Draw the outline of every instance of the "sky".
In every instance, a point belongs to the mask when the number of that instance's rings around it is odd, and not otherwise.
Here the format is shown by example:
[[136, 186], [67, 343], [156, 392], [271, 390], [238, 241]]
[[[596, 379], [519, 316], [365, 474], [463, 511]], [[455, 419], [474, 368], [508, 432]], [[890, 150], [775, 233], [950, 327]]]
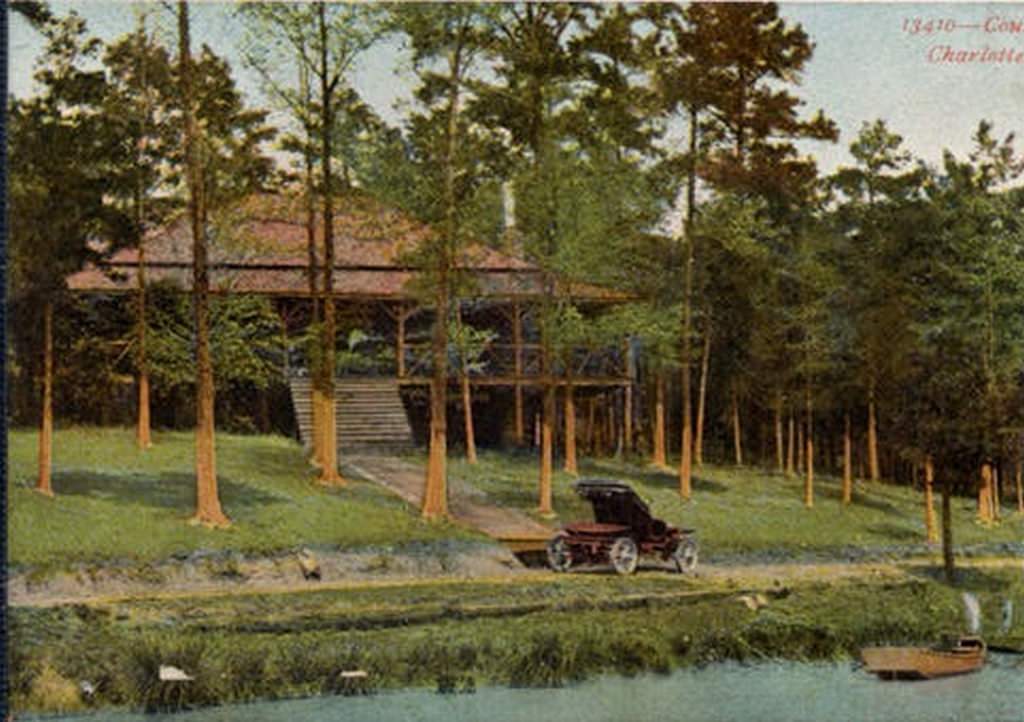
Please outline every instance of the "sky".
[[[808, 117], [820, 107], [841, 129], [838, 143], [807, 142], [800, 144], [801, 152], [815, 157], [824, 173], [851, 162], [848, 148], [863, 123], [880, 118], [905, 139], [906, 147], [919, 159], [938, 164], [945, 148], [962, 157], [971, 150], [971, 136], [982, 118], [994, 122], [997, 135], [1024, 130], [1024, 3], [799, 3], [780, 3], [781, 15], [788, 21], [801, 24], [817, 47], [794, 92], [803, 99]], [[414, 84], [406, 55], [395, 41], [366, 52], [355, 72], [355, 85], [365, 99], [390, 123], [401, 122], [403, 104], [408, 104]], [[251, 104], [265, 106], [258, 78], [242, 64], [238, 48], [245, 35], [226, 2], [193, 2], [193, 47], [205, 43], [230, 61], [240, 87]], [[32, 93], [32, 68], [43, 46], [40, 37], [17, 15], [9, 23], [9, 92], [20, 97]], [[60, 14], [72, 7], [86, 18], [90, 31], [107, 41], [132, 30], [136, 21], [132, 3], [95, 0], [50, 4]], [[174, 19], [165, 5], [154, 2], [147, 4], [167, 43], [173, 46]]]

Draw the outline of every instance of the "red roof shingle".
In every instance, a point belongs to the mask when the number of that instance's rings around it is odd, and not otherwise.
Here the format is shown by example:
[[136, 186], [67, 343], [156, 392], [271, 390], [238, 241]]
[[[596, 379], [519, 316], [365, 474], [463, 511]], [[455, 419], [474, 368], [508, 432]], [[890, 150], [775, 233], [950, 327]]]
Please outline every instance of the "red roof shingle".
[[[210, 226], [210, 284], [213, 291], [298, 297], [308, 295], [308, 257], [305, 212], [300, 195], [253, 195]], [[335, 256], [334, 287], [338, 297], [377, 299], [407, 299], [414, 295], [409, 283], [417, 274], [409, 255], [431, 236], [432, 230], [359, 193], [338, 201], [334, 222]], [[456, 263], [475, 277], [478, 294], [488, 297], [539, 296], [543, 291], [540, 269], [522, 258], [480, 245], [467, 247]], [[168, 282], [189, 291], [192, 278], [192, 240], [187, 217], [182, 216], [147, 235], [145, 247], [146, 278], [148, 283]], [[71, 290], [101, 292], [131, 291], [137, 288], [138, 248], [119, 249], [103, 266], [89, 266], [67, 278]], [[622, 294], [593, 286], [574, 283], [570, 289], [560, 283], [561, 291], [587, 300], [610, 300], [622, 298]], [[318, 255], [322, 257], [323, 240], [322, 225], [317, 222], [315, 232]]]

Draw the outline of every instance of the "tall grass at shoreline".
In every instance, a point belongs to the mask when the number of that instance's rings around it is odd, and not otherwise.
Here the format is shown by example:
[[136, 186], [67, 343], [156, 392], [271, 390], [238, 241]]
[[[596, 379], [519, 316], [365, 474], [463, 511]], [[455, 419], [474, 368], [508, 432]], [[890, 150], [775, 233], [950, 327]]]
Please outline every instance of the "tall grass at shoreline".
[[[320, 629], [270, 633], [203, 631], [180, 622], [169, 625], [132, 614], [132, 602], [106, 611], [85, 606], [13, 611], [12, 698], [18, 708], [55, 712], [66, 697], [46, 698], [46, 689], [67, 691], [67, 684], [89, 679], [98, 692], [82, 706], [174, 710], [214, 704], [326, 694], [366, 694], [385, 689], [417, 687], [446, 692], [470, 691], [482, 685], [559, 687], [603, 673], [632, 675], [729, 660], [841, 660], [853, 658], [864, 644], [930, 641], [965, 625], [959, 591], [926, 576], [895, 582], [804, 583], [769, 595], [769, 605], [754, 612], [735, 595], [699, 600], [681, 600], [628, 609], [566, 609], [558, 604], [529, 615], [459, 619], [376, 628]], [[963, 583], [982, 597], [990, 632], [993, 628], [996, 608], [1005, 595], [1024, 597], [1024, 587], [1015, 570], [968, 575]], [[160, 683], [155, 672], [160, 664], [178, 665], [196, 678], [194, 683]], [[342, 671], [366, 671], [366, 678], [347, 678]], [[1024, 619], [1017, 620], [1011, 634], [1024, 634]], [[407, 600], [415, 590], [391, 590]]]

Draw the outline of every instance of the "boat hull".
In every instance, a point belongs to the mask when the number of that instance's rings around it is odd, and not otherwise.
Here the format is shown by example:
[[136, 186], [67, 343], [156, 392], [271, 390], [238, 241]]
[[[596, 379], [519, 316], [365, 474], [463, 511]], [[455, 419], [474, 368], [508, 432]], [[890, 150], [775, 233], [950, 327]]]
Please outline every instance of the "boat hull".
[[862, 650], [862, 657], [866, 670], [884, 679], [930, 679], [976, 672], [985, 664], [985, 649], [944, 650], [910, 647], [876, 647]]

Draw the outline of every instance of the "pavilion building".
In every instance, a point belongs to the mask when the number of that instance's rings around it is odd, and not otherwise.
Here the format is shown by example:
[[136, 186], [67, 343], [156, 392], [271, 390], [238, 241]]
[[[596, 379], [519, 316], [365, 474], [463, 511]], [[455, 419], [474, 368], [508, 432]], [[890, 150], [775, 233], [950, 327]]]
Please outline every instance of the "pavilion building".
[[[356, 329], [360, 330], [354, 356], [360, 361], [338, 371], [337, 388], [339, 444], [343, 446], [404, 443], [425, 438], [431, 365], [430, 330], [434, 316], [418, 250], [432, 230], [356, 191], [338, 199], [335, 217], [335, 257], [333, 280], [340, 345]], [[635, 376], [627, 347], [573, 349], [571, 369], [543, 362], [536, 318], [539, 304], [552, 287], [556, 298], [571, 301], [585, 315], [594, 315], [625, 298], [623, 294], [592, 285], [547, 278], [541, 269], [510, 247], [502, 250], [478, 244], [463, 249], [455, 264], [463, 287], [456, 300], [462, 323], [490, 331], [490, 339], [469, 376], [475, 406], [482, 405], [480, 438], [492, 442], [531, 443], [540, 387], [571, 384], [581, 396], [614, 404], [628, 440], [634, 411], [632, 401]], [[251, 196], [209, 225], [209, 273], [211, 294], [257, 294], [270, 299], [289, 337], [301, 334], [314, 317], [314, 300], [322, 283], [322, 230], [319, 220], [310, 225], [302, 196], [281, 193]], [[192, 281], [192, 237], [185, 215], [147, 233], [143, 248], [124, 248], [68, 277], [68, 287], [76, 293], [133, 294], [144, 285], [165, 284], [189, 293]], [[293, 354], [286, 361], [284, 373], [290, 387], [297, 427], [303, 440], [309, 442], [309, 382], [305, 359]], [[448, 425], [458, 438], [459, 423]], [[459, 381], [453, 364], [452, 383]]]

